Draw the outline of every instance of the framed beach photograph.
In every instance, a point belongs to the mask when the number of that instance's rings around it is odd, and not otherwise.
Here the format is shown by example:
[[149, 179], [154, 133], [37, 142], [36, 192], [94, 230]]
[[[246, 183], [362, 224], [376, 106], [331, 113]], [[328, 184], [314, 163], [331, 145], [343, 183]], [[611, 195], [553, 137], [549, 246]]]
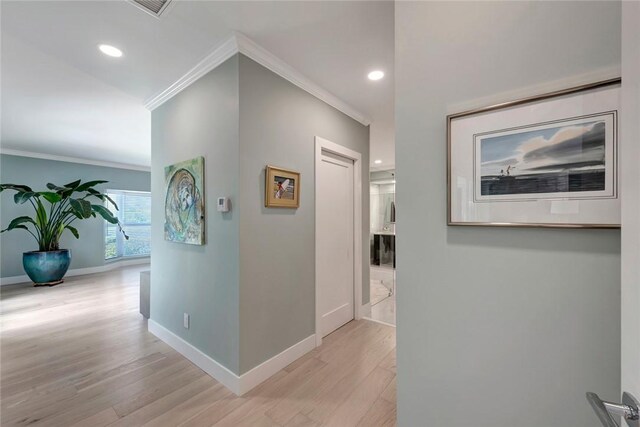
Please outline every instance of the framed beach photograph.
[[165, 212], [164, 235], [166, 241], [196, 245], [205, 244], [204, 189], [204, 157], [198, 157], [165, 167]]
[[275, 167], [271, 166], [267, 166], [265, 172], [265, 207], [274, 207], [295, 208], [299, 208], [300, 180], [300, 173], [295, 171]]
[[618, 154], [618, 121], [620, 78], [605, 81], [451, 115], [447, 116], [448, 173], [448, 225], [459, 225], [569, 227], [614, 228], [620, 227], [620, 212]]

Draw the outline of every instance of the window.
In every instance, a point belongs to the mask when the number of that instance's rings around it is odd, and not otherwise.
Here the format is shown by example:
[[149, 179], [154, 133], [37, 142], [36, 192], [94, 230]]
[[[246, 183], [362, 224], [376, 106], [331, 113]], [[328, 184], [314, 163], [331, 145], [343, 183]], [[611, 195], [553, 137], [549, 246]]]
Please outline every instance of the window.
[[120, 209], [116, 212], [112, 205], [107, 202], [107, 207], [116, 214], [129, 238], [127, 241], [119, 231], [117, 225], [106, 223], [105, 242], [105, 259], [112, 259], [121, 257], [150, 256], [151, 206], [151, 195], [147, 192], [140, 192], [113, 190], [107, 190], [106, 194], [113, 199]]

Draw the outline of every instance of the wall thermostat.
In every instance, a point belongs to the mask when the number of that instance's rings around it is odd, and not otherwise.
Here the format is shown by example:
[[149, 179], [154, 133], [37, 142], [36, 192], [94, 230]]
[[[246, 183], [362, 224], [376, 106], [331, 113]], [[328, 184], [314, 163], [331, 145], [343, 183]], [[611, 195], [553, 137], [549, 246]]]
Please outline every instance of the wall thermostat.
[[217, 211], [220, 212], [228, 212], [229, 210], [229, 198], [225, 197], [219, 197], [217, 200]]

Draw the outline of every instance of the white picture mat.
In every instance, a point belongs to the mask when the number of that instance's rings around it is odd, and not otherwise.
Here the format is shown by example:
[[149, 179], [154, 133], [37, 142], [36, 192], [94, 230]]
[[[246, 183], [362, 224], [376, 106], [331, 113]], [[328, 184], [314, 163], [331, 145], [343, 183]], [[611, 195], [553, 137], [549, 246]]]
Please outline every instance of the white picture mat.
[[[450, 125], [450, 171], [451, 175], [450, 212], [451, 223], [469, 223], [551, 225], [592, 225], [615, 226], [620, 224], [620, 202], [619, 191], [615, 190], [615, 198], [590, 200], [577, 200], [573, 198], [549, 198], [533, 200], [474, 202], [474, 135], [508, 129], [560, 120], [604, 113], [619, 110], [620, 96], [620, 85], [606, 87], [506, 108], [452, 119]], [[616, 161], [616, 173], [619, 178], [619, 169]], [[616, 131], [617, 145], [621, 144]]]

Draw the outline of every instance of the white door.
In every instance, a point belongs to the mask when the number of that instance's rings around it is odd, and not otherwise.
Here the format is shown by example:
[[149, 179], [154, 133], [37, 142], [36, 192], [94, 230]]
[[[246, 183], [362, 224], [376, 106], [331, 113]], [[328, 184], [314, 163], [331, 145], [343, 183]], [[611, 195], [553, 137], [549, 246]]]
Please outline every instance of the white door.
[[353, 161], [323, 151], [316, 172], [316, 217], [317, 261], [317, 287], [319, 318], [319, 331], [322, 338], [354, 318], [354, 170]]
[[621, 278], [621, 373], [622, 397], [616, 402], [602, 402], [596, 394], [589, 394], [588, 398], [603, 426], [625, 426], [640, 427], [640, 414], [638, 410], [640, 395], [640, 170], [638, 166], [640, 162], [640, 103], [640, 2], [622, 2], [622, 75], [621, 108], [621, 188], [622, 200], [621, 259], [622, 263]]

